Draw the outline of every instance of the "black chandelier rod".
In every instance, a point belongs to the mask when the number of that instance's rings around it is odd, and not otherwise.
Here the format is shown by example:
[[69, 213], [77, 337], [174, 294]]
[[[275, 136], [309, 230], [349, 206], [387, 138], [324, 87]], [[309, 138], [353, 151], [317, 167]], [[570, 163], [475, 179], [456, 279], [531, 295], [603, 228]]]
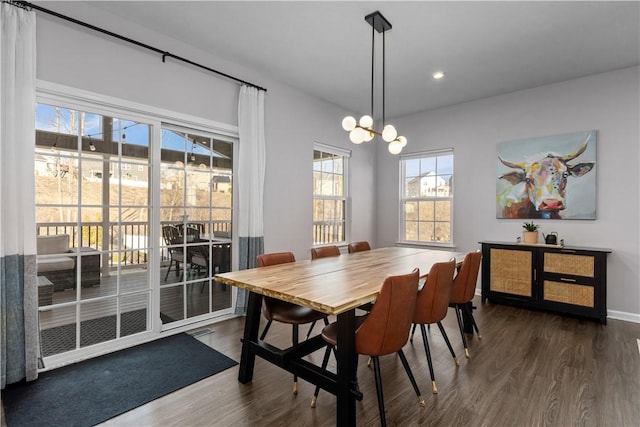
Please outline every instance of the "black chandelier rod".
[[382, 56], [382, 125], [384, 128], [386, 122], [385, 115], [385, 91], [386, 93], [385, 86], [385, 70], [386, 66], [385, 61], [385, 49], [386, 45], [385, 40], [385, 35], [386, 31], [383, 31], [382, 34], [383, 41]]
[[24, 8], [30, 8], [56, 17], [118, 39], [135, 45], [157, 53], [161, 55], [163, 64], [167, 57], [171, 58], [211, 72], [239, 83], [247, 85], [266, 92], [267, 89], [220, 71], [211, 68], [171, 53], [167, 51], [151, 46], [133, 39], [123, 36], [93, 25], [39, 6], [26, 1], [2, 1]]
[[371, 106], [370, 113], [373, 120], [374, 117], [374, 68], [375, 46], [375, 29], [372, 25], [372, 30], [371, 59], [372, 57], [371, 64]]
[[365, 21], [371, 25], [372, 29], [372, 44], [371, 55], [372, 59], [371, 70], [371, 117], [374, 118], [374, 86], [375, 40], [375, 31], [382, 34], [382, 103], [382, 124], [384, 127], [386, 119], [385, 92], [385, 85], [386, 55], [385, 57], [386, 44], [385, 33], [392, 28], [391, 23], [378, 11], [377, 11], [365, 16]]

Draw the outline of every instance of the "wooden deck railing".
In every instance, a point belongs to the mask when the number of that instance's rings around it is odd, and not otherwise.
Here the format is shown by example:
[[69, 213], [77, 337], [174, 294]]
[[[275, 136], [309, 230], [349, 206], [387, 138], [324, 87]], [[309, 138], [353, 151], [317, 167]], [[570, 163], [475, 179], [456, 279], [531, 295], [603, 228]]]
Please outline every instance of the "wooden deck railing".
[[[123, 266], [139, 266], [147, 263], [147, 250], [150, 246], [148, 241], [149, 229], [149, 224], [145, 222], [131, 222], [121, 223], [119, 227], [117, 223], [110, 223], [108, 234], [108, 248], [103, 248], [102, 240], [103, 226], [102, 222], [84, 222], [79, 226], [74, 222], [54, 222], [50, 223], [36, 223], [36, 231], [38, 236], [43, 235], [69, 234], [71, 247], [88, 247], [100, 251], [110, 250], [114, 255], [109, 257], [109, 267], [115, 267], [118, 262]], [[231, 238], [231, 221], [214, 221], [209, 224], [205, 223], [204, 233], [221, 236]], [[169, 261], [169, 255], [164, 243], [161, 239], [160, 243], [161, 251], [161, 261]], [[161, 225], [170, 224], [174, 222], [162, 222]]]
[[344, 242], [346, 238], [345, 233], [344, 223], [340, 222], [314, 222], [313, 227], [313, 241], [314, 245]]

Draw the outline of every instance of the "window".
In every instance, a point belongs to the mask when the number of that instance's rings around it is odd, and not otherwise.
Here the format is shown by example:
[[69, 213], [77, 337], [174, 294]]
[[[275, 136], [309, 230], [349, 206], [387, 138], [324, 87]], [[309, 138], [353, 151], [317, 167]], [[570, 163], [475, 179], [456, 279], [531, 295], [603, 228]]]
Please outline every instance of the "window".
[[453, 163], [454, 158], [452, 149], [442, 151], [417, 154], [401, 157], [401, 221], [400, 240], [406, 242], [452, 245], [453, 207]]
[[313, 156], [313, 244], [318, 245], [343, 243], [347, 241], [348, 232], [347, 227], [347, 212], [348, 188], [347, 184], [349, 151], [327, 146], [316, 144]]

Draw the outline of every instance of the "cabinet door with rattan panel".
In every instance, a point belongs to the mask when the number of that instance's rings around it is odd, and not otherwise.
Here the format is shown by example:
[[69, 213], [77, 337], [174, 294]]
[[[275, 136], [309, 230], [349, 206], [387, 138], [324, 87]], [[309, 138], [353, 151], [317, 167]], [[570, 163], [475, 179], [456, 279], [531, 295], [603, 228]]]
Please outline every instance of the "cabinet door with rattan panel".
[[499, 292], [530, 297], [532, 296], [532, 278], [533, 252], [529, 251], [502, 249], [491, 249], [490, 268], [490, 291]]
[[543, 251], [541, 264], [542, 270], [541, 306], [554, 310], [561, 310], [568, 313], [598, 318], [602, 323], [606, 323], [606, 252], [578, 250], [563, 249]]
[[536, 296], [534, 291], [536, 256], [535, 250], [526, 247], [490, 246], [492, 247], [483, 246], [482, 294], [483, 302], [487, 299], [510, 299], [528, 302]]

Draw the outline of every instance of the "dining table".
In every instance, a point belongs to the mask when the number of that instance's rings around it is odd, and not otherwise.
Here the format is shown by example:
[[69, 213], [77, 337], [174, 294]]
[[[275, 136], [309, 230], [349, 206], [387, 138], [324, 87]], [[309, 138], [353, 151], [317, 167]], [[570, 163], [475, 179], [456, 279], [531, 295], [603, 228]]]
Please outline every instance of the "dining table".
[[[455, 258], [457, 263], [461, 263], [465, 253], [445, 250], [435, 250], [413, 247], [385, 247], [372, 250], [313, 260], [302, 260], [290, 263], [231, 272], [215, 275], [216, 281], [249, 291], [238, 378], [239, 382], [244, 384], [252, 382], [256, 355], [319, 387], [336, 396], [336, 426], [356, 426], [356, 400], [362, 398], [356, 379], [357, 356], [355, 349], [356, 309], [365, 304], [374, 302], [386, 277], [409, 273], [415, 268], [419, 268], [421, 277], [426, 276], [433, 264]], [[313, 309], [337, 318], [337, 368], [335, 373], [309, 362], [304, 357], [328, 345], [319, 334], [288, 348], [278, 348], [258, 338], [263, 295]]]

